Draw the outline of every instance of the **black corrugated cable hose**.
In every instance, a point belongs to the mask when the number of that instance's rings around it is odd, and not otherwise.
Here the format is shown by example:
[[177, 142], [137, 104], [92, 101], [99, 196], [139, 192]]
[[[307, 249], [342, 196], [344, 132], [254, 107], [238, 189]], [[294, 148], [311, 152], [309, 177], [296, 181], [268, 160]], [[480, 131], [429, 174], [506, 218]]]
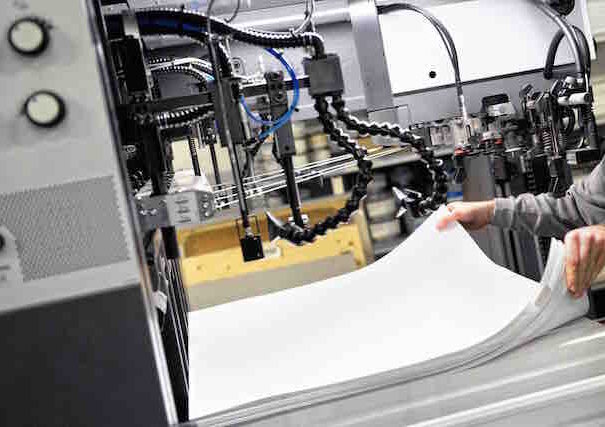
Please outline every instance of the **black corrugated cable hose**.
[[[207, 26], [209, 18], [197, 12], [175, 9], [151, 9], [137, 11], [136, 15], [142, 35], [159, 34], [176, 34], [206, 41], [207, 37], [203, 32]], [[326, 54], [322, 37], [316, 33], [304, 33], [297, 35], [290, 33], [282, 33], [262, 31], [235, 27], [220, 19], [210, 18], [213, 34], [231, 37], [235, 40], [250, 44], [264, 47], [281, 48], [307, 47], [312, 46], [315, 50], [315, 57], [322, 57]]]
[[[358, 164], [359, 172], [356, 177], [351, 196], [344, 207], [340, 209], [336, 215], [327, 217], [310, 228], [284, 227], [279, 228], [280, 237], [286, 238], [294, 243], [311, 242], [318, 235], [323, 235], [330, 229], [335, 229], [340, 223], [347, 222], [360, 205], [361, 201], [367, 193], [367, 187], [372, 179], [372, 163], [365, 158], [367, 153], [365, 149], [355, 144], [344, 131], [337, 127], [336, 120], [329, 110], [329, 105], [324, 96], [317, 96], [315, 100], [315, 108], [318, 113], [319, 119], [330, 138], [354, 157]], [[385, 128], [381, 125], [356, 122], [346, 111], [342, 97], [333, 97], [333, 103], [341, 120], [359, 128], [367, 127], [368, 133], [388, 131], [388, 136], [397, 138], [403, 143], [412, 145], [419, 153], [433, 174], [435, 191], [420, 202], [421, 211], [427, 211], [445, 200], [444, 194], [447, 190], [447, 177], [440, 162], [434, 158], [432, 151], [426, 149], [421, 140], [410, 134], [397, 131], [398, 126], [389, 125]], [[174, 34], [190, 37], [202, 42], [207, 43], [207, 36], [203, 33], [209, 18], [196, 12], [167, 9], [138, 11], [137, 16], [142, 35], [161, 34]], [[236, 40], [257, 46], [279, 48], [314, 47], [314, 58], [325, 58], [325, 50], [323, 39], [317, 33], [303, 33], [299, 35], [288, 33], [278, 33], [236, 28], [221, 20], [211, 18], [213, 33], [231, 37]], [[232, 70], [225, 53], [220, 69], [228, 76], [232, 74]]]

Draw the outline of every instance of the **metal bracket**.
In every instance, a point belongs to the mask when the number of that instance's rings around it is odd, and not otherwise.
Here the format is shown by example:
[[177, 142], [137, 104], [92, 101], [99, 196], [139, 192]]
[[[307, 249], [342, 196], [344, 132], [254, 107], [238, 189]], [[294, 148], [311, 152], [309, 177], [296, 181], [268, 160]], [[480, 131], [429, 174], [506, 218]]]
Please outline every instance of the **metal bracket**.
[[[269, 100], [270, 111], [274, 121], [278, 118], [283, 116], [288, 111], [288, 99], [284, 79], [283, 72], [269, 72], [264, 75], [267, 82], [267, 92]], [[296, 154], [293, 132], [290, 121], [276, 131], [276, 146], [279, 159], [287, 156], [291, 156]]]
[[142, 229], [146, 231], [173, 226], [177, 227], [201, 224], [214, 216], [216, 208], [213, 191], [204, 176], [194, 176], [188, 171], [178, 171], [174, 178], [173, 184], [166, 195], [151, 196], [151, 190], [149, 185], [145, 186], [135, 197], [137, 208]]

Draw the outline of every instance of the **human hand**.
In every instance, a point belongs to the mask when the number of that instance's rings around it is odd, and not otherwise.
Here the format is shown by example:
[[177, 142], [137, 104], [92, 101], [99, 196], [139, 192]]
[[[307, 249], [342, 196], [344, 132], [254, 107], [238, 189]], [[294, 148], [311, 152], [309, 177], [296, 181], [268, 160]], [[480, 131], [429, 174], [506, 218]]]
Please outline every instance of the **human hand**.
[[566, 258], [566, 271], [567, 287], [570, 293], [576, 298], [581, 298], [590, 287], [595, 279], [605, 266], [605, 225], [598, 225], [576, 229], [568, 233], [565, 238]]
[[450, 224], [456, 221], [460, 223], [464, 227], [469, 230], [478, 230], [488, 225], [491, 221], [493, 217], [495, 208], [495, 201], [478, 202], [455, 202], [448, 205], [449, 214], [440, 219], [437, 224], [437, 230], [443, 230]]

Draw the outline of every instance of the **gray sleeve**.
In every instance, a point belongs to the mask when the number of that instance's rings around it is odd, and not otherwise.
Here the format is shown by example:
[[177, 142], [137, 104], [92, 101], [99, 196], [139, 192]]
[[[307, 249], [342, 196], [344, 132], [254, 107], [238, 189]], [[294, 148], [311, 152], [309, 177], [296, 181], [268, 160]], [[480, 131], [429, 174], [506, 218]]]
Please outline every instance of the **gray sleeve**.
[[562, 240], [566, 233], [573, 229], [586, 226], [605, 223], [605, 161], [602, 161], [593, 171], [589, 177], [569, 189], [565, 197], [558, 199], [546, 194], [536, 196], [529, 194], [524, 194], [515, 198], [496, 199], [496, 206], [492, 223], [494, 225], [519, 231], [526, 231], [544, 237], [555, 237]]

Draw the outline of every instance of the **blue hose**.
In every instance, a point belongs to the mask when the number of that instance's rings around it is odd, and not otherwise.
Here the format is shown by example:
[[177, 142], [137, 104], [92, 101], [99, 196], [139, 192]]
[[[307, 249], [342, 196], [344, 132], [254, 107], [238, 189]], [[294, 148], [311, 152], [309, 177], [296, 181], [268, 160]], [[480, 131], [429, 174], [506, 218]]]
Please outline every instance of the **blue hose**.
[[[273, 48], [267, 48], [266, 51], [280, 61], [288, 73], [293, 83], [293, 89], [294, 91], [292, 103], [286, 113], [278, 119], [274, 121], [266, 121], [252, 113], [245, 101], [243, 95], [240, 100], [248, 116], [255, 122], [272, 127], [258, 135], [261, 142], [288, 122], [293, 114], [298, 104], [300, 95], [300, 87], [298, 79], [294, 70], [282, 55]], [[139, 18], [139, 24], [143, 26], [152, 24], [161, 26], [167, 28], [179, 28], [179, 22], [163, 19], [155, 20], [151, 20]], [[183, 24], [182, 27], [184, 30], [204, 33], [204, 28], [188, 24]]]
[[280, 61], [288, 73], [293, 83], [293, 89], [294, 93], [292, 102], [287, 112], [277, 120], [273, 121], [266, 121], [259, 117], [253, 114], [247, 105], [243, 96], [239, 98], [248, 116], [254, 121], [271, 127], [259, 135], [259, 140], [263, 140], [276, 131], [288, 122], [293, 114], [298, 104], [300, 96], [300, 87], [298, 79], [294, 70], [282, 55], [273, 48], [269, 48], [265, 50]]

